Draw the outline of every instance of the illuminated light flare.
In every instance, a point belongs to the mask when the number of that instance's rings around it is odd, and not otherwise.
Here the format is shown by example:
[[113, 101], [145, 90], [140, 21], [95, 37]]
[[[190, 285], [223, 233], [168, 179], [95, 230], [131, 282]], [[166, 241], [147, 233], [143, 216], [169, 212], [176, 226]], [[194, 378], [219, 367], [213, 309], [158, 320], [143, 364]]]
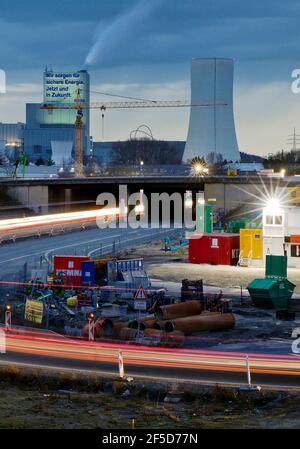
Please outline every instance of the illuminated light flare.
[[[123, 349], [128, 365], [136, 365], [163, 366], [167, 367], [206, 370], [244, 372], [244, 354], [214, 351], [179, 350], [163, 348], [148, 348], [135, 346], [134, 348], [125, 348]], [[19, 352], [31, 354], [37, 354], [52, 357], [56, 357], [81, 360], [89, 360], [110, 362], [115, 363], [120, 345], [108, 344], [103, 345], [93, 343], [78, 345], [71, 341], [59, 340], [59, 341], [32, 339], [31, 341], [15, 335], [14, 338], [8, 336], [8, 349], [13, 352]], [[252, 371], [256, 373], [298, 375], [300, 374], [300, 366], [299, 359], [294, 356], [284, 356], [286, 357], [260, 354], [253, 354], [251, 358]]]
[[[98, 210], [53, 214], [32, 217], [28, 217], [13, 219], [0, 220], [0, 231], [8, 231], [52, 225], [80, 221], [92, 221], [98, 218], [114, 217], [121, 216], [120, 212], [120, 208], [105, 208]], [[135, 212], [140, 214], [144, 212], [144, 205], [135, 205]], [[128, 215], [128, 207], [126, 206], [122, 215]]]

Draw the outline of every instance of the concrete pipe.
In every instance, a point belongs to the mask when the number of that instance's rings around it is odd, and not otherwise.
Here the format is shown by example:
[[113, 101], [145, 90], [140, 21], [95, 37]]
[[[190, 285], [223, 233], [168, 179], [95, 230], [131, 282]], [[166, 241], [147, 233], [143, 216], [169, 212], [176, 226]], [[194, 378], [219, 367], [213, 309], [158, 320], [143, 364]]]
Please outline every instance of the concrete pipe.
[[113, 335], [113, 330], [114, 326], [112, 321], [110, 319], [106, 318], [101, 318], [96, 321], [94, 331], [95, 337], [102, 337], [111, 338]]
[[192, 315], [196, 315], [200, 314], [202, 310], [202, 306], [199, 300], [195, 300], [174, 304], [159, 307], [158, 312], [156, 313], [158, 320], [171, 320], [183, 317], [187, 317]]
[[143, 317], [143, 321], [150, 321], [155, 320], [155, 315], [153, 314], [151, 315], [149, 315], [145, 317]]
[[[128, 326], [129, 328], [137, 330], [138, 328], [138, 320], [134, 320], [130, 322], [129, 322]], [[146, 326], [141, 320], [140, 325], [140, 329], [142, 332], [145, 328], [146, 330]]]
[[165, 326], [166, 321], [167, 322], [166, 320], [162, 321], [160, 321], [156, 320], [153, 324], [153, 328], [159, 330], [163, 330]]
[[173, 347], [182, 347], [185, 341], [185, 336], [183, 332], [181, 331], [174, 331], [169, 333], [167, 332], [166, 331], [164, 343], [166, 345], [164, 346]]
[[[153, 328], [154, 324], [158, 321], [154, 318], [150, 319], [145, 321], [144, 318], [141, 322], [141, 326], [143, 325], [145, 330], [146, 329]], [[143, 331], [142, 327], [141, 328]]]
[[149, 338], [153, 338], [161, 341], [165, 339], [166, 337], [166, 332], [162, 330], [153, 329], [149, 328], [146, 328], [144, 332], [144, 336]]
[[89, 333], [89, 325], [87, 322], [82, 328], [82, 336], [86, 338], [88, 337]]
[[200, 331], [217, 331], [229, 329], [233, 328], [235, 324], [235, 319], [233, 313], [226, 313], [222, 314], [217, 312], [212, 312], [204, 314], [197, 315], [175, 319], [171, 321], [166, 322], [165, 327], [166, 332], [181, 331], [185, 334], [189, 334]]
[[138, 330], [126, 327], [125, 327], [120, 330], [120, 338], [124, 340], [134, 340], [137, 336], [137, 331]]
[[128, 327], [128, 322], [115, 322], [114, 324], [113, 331], [113, 335], [115, 338], [119, 338], [120, 336], [121, 329]]

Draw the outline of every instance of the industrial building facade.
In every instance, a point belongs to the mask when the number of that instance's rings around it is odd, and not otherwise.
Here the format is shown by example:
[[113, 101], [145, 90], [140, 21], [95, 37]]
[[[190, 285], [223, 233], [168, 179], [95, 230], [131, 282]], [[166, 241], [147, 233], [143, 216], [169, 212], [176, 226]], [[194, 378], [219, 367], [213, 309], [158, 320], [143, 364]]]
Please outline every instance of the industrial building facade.
[[[43, 88], [44, 94], [43, 103], [30, 103], [26, 104], [26, 124], [21, 123], [13, 124], [4, 124], [0, 123], [0, 139], [6, 142], [7, 152], [14, 142], [16, 148], [23, 148], [31, 161], [35, 161], [42, 158], [45, 162], [52, 157], [53, 149], [53, 143], [58, 142], [72, 143], [72, 148], [74, 151], [74, 125], [76, 117], [76, 109], [59, 109], [53, 110], [41, 109], [41, 104], [52, 104], [64, 106], [68, 106], [76, 104], [78, 89], [80, 89], [80, 103], [89, 105], [90, 101], [90, 77], [87, 71], [83, 70], [79, 71], [61, 72], [46, 69], [44, 72], [44, 78]], [[83, 110], [83, 150], [85, 155], [89, 155], [90, 145], [90, 113], [88, 108]]]
[[[31, 160], [36, 160], [40, 158], [46, 160], [50, 159], [53, 151], [52, 144], [58, 141], [73, 142], [74, 149], [74, 125], [76, 117], [76, 109], [59, 109], [51, 110], [41, 109], [41, 104], [26, 104], [26, 126], [24, 132], [24, 149]], [[43, 103], [65, 106], [75, 105], [79, 94], [80, 102], [88, 105], [90, 102], [90, 77], [87, 71], [83, 70], [79, 71], [61, 72], [46, 69], [44, 72], [44, 80], [43, 84], [44, 96]], [[90, 113], [88, 108], [84, 109], [83, 120], [83, 150], [85, 155], [89, 154], [90, 138]]]

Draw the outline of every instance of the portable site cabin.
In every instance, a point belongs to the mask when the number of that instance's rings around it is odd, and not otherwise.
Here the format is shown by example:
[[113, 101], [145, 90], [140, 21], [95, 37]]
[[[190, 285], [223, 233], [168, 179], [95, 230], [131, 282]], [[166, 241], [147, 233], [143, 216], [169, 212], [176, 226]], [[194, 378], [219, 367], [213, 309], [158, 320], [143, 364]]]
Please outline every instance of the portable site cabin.
[[300, 267], [300, 207], [282, 208], [278, 207], [273, 210], [265, 210], [263, 216], [263, 252], [264, 258], [268, 255], [276, 255], [281, 256], [286, 255], [288, 260], [288, 267]]
[[239, 258], [239, 234], [214, 233], [210, 233], [208, 234], [196, 234], [189, 239], [189, 262], [197, 264], [226, 265], [236, 265]]
[[288, 207], [284, 208], [275, 203], [263, 209], [263, 222], [262, 229], [240, 229], [240, 257], [239, 264], [246, 266], [263, 266], [267, 256], [273, 255], [276, 256], [287, 256], [288, 267], [300, 267], [300, 207]]
[[242, 265], [261, 266], [263, 263], [263, 229], [240, 229], [240, 259], [239, 264]]

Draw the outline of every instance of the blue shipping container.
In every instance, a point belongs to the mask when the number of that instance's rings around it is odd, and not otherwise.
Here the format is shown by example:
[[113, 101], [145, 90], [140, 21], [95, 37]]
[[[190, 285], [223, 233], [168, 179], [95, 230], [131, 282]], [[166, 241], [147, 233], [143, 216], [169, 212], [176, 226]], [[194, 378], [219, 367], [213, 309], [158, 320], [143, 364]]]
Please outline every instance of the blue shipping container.
[[82, 262], [81, 266], [82, 276], [81, 281], [82, 279], [82, 285], [94, 285], [95, 283], [95, 271], [94, 262], [92, 261], [84, 261], [86, 262]]
[[131, 259], [127, 260], [122, 260], [116, 261], [117, 269], [117, 271], [126, 271], [143, 270], [143, 259]]
[[125, 260], [109, 261], [107, 264], [107, 271], [109, 274], [112, 270], [121, 271], [130, 271], [143, 270], [144, 266], [143, 259], [128, 259], [130, 260]]

